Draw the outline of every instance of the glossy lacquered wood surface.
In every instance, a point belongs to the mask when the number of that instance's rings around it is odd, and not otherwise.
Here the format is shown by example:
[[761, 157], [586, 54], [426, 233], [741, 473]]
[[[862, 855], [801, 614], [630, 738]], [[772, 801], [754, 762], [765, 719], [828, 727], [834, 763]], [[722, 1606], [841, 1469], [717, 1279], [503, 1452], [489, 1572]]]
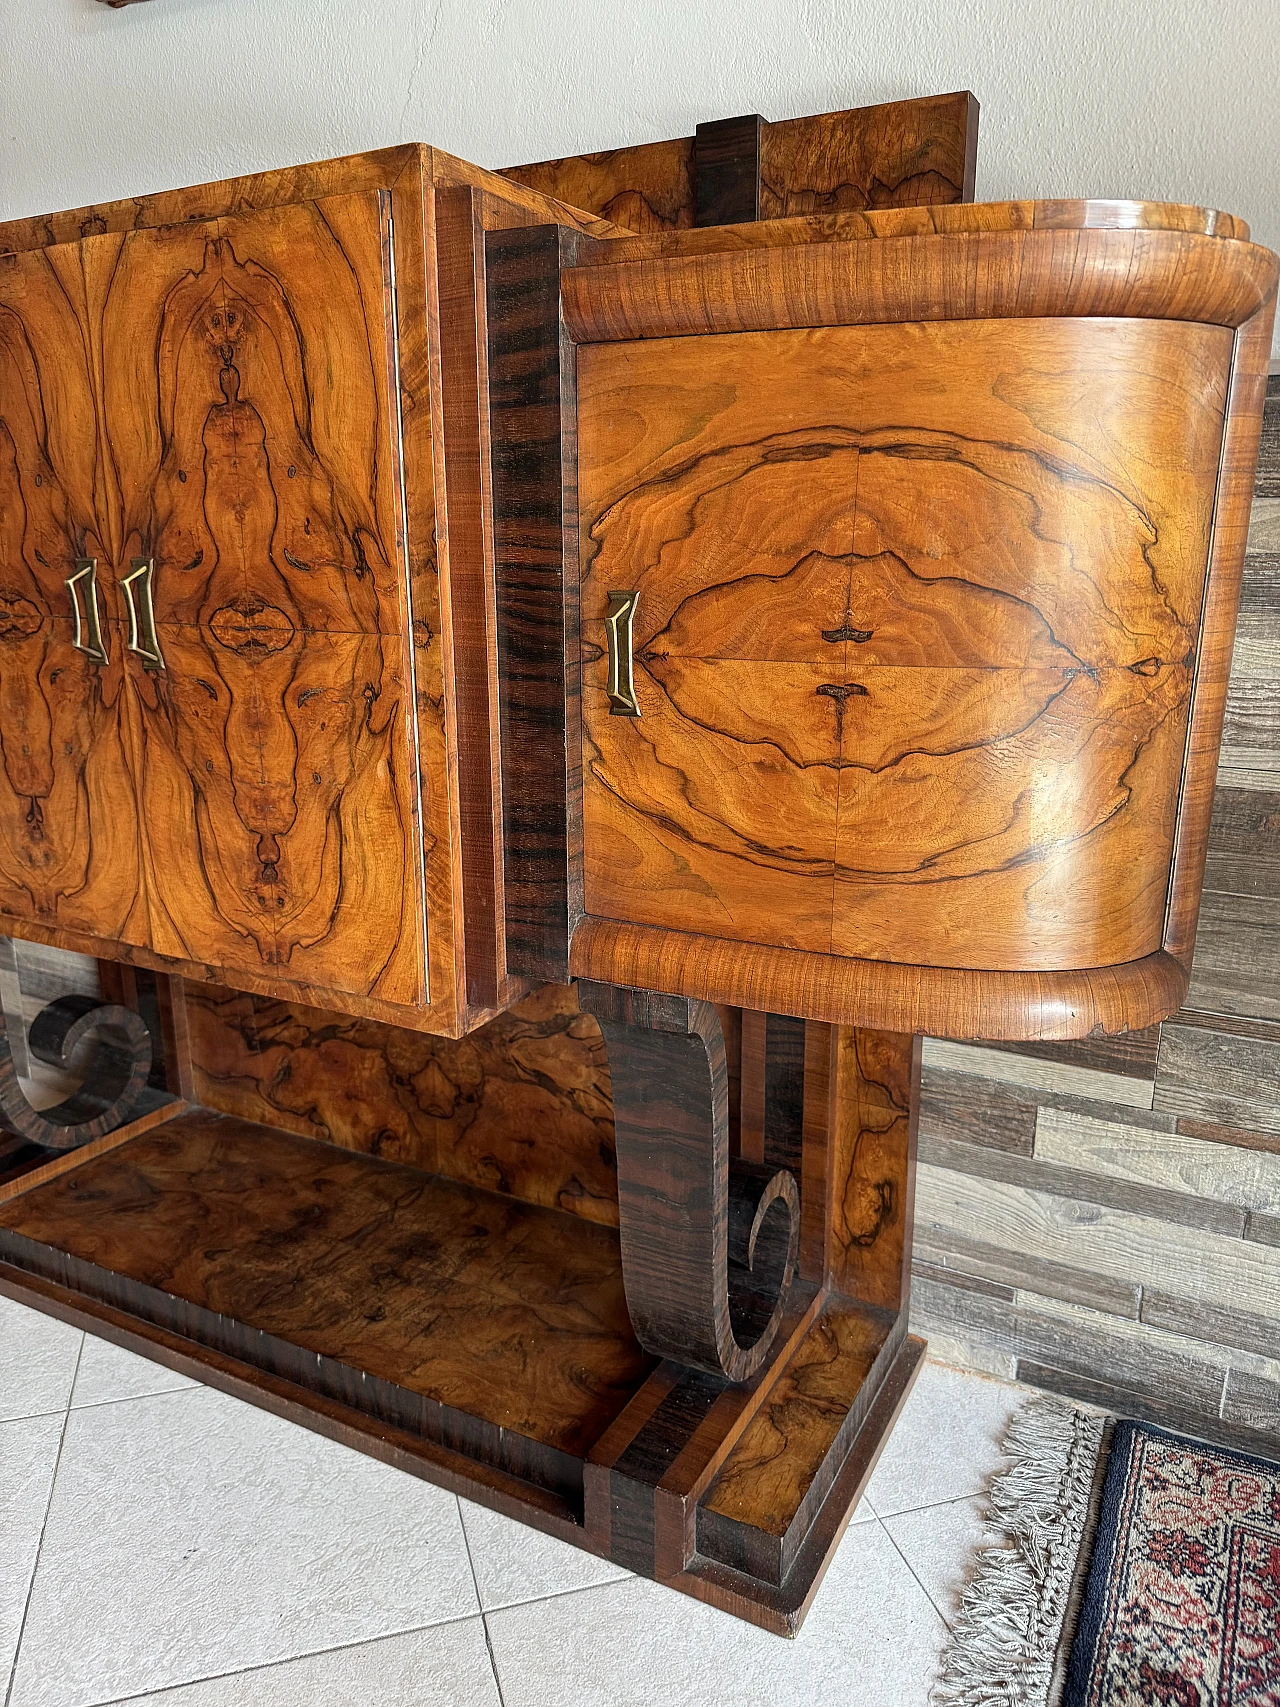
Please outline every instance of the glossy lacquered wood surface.
[[573, 988], [548, 985], [459, 1041], [209, 985], [190, 985], [186, 988], [196, 1097], [208, 1107], [334, 1145], [402, 1163], [606, 1225], [618, 1225], [612, 1096], [608, 1060], [597, 1022], [581, 1010]]
[[851, 1436], [867, 1411], [879, 1385], [873, 1374], [879, 1359], [882, 1379], [905, 1337], [905, 1317], [834, 1299], [822, 1314], [721, 1469], [698, 1511], [698, 1549], [716, 1560], [778, 1585], [785, 1581], [800, 1543], [805, 1539], [841, 1460], [831, 1449], [843, 1430]]
[[[754, 216], [771, 222], [794, 215], [953, 202], [972, 199], [979, 103], [966, 91], [772, 122], [752, 120], [759, 139], [753, 146], [758, 182], [753, 189]], [[712, 181], [699, 182], [699, 145], [716, 126], [741, 120], [714, 119], [699, 128], [700, 135], [506, 168], [503, 176], [641, 233], [652, 234], [723, 222], [732, 204], [718, 202]]]
[[786, 247], [814, 242], [1009, 231], [1177, 231], [1249, 242], [1250, 228], [1243, 220], [1220, 211], [1181, 204], [1112, 200], [1058, 200], [987, 202], [952, 201], [805, 214], [794, 208], [784, 215], [722, 225], [702, 232], [658, 233], [604, 239], [585, 250], [579, 265], [596, 266], [670, 256], [688, 257], [740, 249]]
[[[1014, 971], [1122, 964], [1158, 951], [1161, 940], [1232, 338], [1223, 328], [1072, 320], [921, 325], [675, 339], [579, 349], [579, 411], [583, 578], [586, 912], [595, 917], [902, 964]], [[623, 584], [639, 589], [634, 652], [640, 718], [611, 717], [604, 688], [606, 592]]]
[[762, 1370], [785, 1317], [799, 1250], [799, 1190], [789, 1170], [729, 1159], [727, 1076], [723, 1034], [713, 1006], [583, 981], [578, 984], [579, 999], [600, 1025], [610, 1057], [618, 1174], [620, 1239], [628, 1303], [639, 1342], [656, 1354], [730, 1382], [746, 1381]]
[[624, 977], [634, 986], [782, 1013], [840, 1024], [967, 1039], [1064, 1039], [1143, 1028], [1176, 1011], [1188, 986], [1187, 970], [1165, 950], [1121, 966], [1050, 973], [991, 972], [893, 964], [749, 943], [587, 917], [575, 934], [570, 963], [576, 977]]
[[[631, 1335], [623, 1295], [616, 1232], [576, 1222], [569, 1257], [558, 1213], [208, 1111], [195, 1111], [0, 1206], [0, 1244], [7, 1258], [58, 1280], [77, 1277], [92, 1294], [294, 1377], [305, 1365], [291, 1347], [345, 1370], [348, 1388], [371, 1376], [556, 1454], [582, 1455], [652, 1366]], [[532, 1451], [526, 1466], [534, 1481], [549, 1481], [557, 1463]], [[506, 1466], [519, 1472], [524, 1460], [516, 1444]], [[503, 1457], [497, 1435], [480, 1455]], [[55, 1253], [84, 1266], [72, 1275]]]
[[[0, 226], [0, 410], [4, 415], [0, 678], [7, 742], [0, 786], [0, 906], [16, 931], [150, 965], [325, 998], [332, 1004], [455, 1034], [520, 994], [505, 975], [500, 816], [479, 786], [497, 773], [491, 542], [487, 536], [483, 233], [546, 218], [613, 236], [618, 229], [441, 153], [415, 145]], [[161, 670], [129, 653], [121, 581], [136, 560], [151, 560]], [[107, 662], [94, 665], [75, 649], [67, 577], [82, 556], [96, 559]], [[489, 710], [490, 753], [476, 708]]]
[[[34, 866], [46, 819], [80, 838], [80, 862], [111, 861], [116, 838], [134, 839], [139, 867], [123, 933], [159, 952], [229, 967], [269, 968], [410, 1002], [421, 996], [421, 905], [411, 846], [402, 605], [395, 539], [392, 416], [384, 309], [382, 208], [373, 194], [181, 228], [98, 238], [74, 248], [37, 251], [7, 270], [11, 336], [40, 375], [39, 349], [57, 333], [40, 311], [63, 279], [79, 288], [75, 347], [93, 351], [92, 408], [75, 414], [59, 396], [58, 370], [39, 389], [75, 449], [43, 479], [40, 459], [18, 463], [28, 536], [14, 545], [11, 574], [39, 565], [47, 634], [71, 615], [64, 582], [80, 557], [95, 556], [119, 720], [103, 754], [121, 753], [108, 800], [94, 816], [95, 792], [79, 770], [80, 799], [52, 813], [15, 794], [6, 810], [6, 848]], [[126, 650], [122, 579], [135, 559], [152, 560], [156, 631], [165, 667], [151, 671]], [[95, 821], [109, 812], [115, 823], [104, 851], [94, 847]], [[61, 893], [39, 895], [46, 919], [64, 917]], [[18, 294], [13, 284], [30, 271], [51, 291]], [[395, 897], [370, 885], [373, 870], [395, 875]], [[112, 690], [88, 682], [87, 711]], [[6, 383], [5, 400], [30, 395]]]
[[607, 220], [583, 209], [554, 202], [548, 194], [530, 189], [441, 151], [419, 143], [404, 143], [387, 148], [284, 167], [198, 185], [166, 189], [84, 207], [0, 222], [0, 255], [76, 241], [93, 236], [241, 214], [317, 199], [336, 193], [388, 189], [420, 176], [440, 186], [470, 185], [495, 196], [510, 207], [610, 237], [623, 234]]
[[1269, 250], [1164, 224], [1153, 229], [1088, 224], [1089, 203], [1080, 205], [1080, 224], [1027, 229], [1020, 217], [987, 229], [981, 206], [955, 211], [946, 235], [887, 235], [872, 243], [853, 239], [745, 246], [580, 267], [565, 278], [565, 317], [575, 339], [583, 343], [784, 327], [1055, 315], [1151, 317], [1236, 327], [1259, 311], [1275, 291], [1276, 260]]

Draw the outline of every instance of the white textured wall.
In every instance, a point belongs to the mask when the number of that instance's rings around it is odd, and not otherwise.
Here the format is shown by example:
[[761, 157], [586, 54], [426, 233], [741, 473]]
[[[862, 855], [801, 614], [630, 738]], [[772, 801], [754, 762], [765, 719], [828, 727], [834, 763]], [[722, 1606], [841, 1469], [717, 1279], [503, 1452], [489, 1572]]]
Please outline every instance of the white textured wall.
[[1208, 203], [1248, 218], [1258, 240], [1280, 248], [1280, 3], [1272, 0], [616, 0], [153, 0], [114, 11], [96, 0], [0, 0], [0, 219], [418, 138], [490, 166], [691, 132], [695, 121], [756, 109], [772, 119], [968, 86], [982, 103], [978, 193], [982, 199], [1041, 195], [1124, 196]]

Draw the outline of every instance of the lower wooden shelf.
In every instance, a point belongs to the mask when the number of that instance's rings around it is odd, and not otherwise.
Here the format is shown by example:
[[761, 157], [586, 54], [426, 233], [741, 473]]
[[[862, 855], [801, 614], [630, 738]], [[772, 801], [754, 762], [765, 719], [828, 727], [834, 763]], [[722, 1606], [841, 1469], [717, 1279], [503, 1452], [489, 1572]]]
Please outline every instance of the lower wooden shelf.
[[38, 1306], [73, 1316], [171, 1364], [176, 1350], [236, 1381], [236, 1390], [383, 1455], [390, 1440], [409, 1448], [397, 1461], [616, 1560], [787, 1633], [795, 1630], [909, 1384], [922, 1346], [906, 1339], [903, 1317], [837, 1296], [810, 1300], [760, 1377], [739, 1386], [655, 1360], [637, 1344], [626, 1309], [617, 1231], [577, 1217], [209, 1110], [193, 1109], [0, 1201], [0, 1280]]

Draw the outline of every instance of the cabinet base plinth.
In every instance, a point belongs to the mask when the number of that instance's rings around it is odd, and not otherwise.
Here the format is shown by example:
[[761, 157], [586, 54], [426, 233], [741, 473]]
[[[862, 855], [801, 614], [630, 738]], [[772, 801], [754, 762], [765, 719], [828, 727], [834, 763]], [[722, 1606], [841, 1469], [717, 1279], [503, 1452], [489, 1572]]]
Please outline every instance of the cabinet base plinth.
[[906, 1336], [904, 1314], [800, 1288], [768, 1362], [749, 1382], [736, 1383], [648, 1356], [635, 1342], [623, 1303], [617, 1233], [610, 1228], [205, 1110], [187, 1112], [0, 1202], [0, 1292], [779, 1633], [795, 1633], [909, 1387], [924, 1345]]

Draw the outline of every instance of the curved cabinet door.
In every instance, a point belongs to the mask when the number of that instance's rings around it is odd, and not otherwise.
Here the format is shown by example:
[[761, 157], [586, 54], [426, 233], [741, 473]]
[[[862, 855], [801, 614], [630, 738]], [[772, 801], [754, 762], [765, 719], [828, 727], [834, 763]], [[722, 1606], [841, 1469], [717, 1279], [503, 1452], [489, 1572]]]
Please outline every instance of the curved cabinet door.
[[[100, 375], [106, 302], [123, 240], [116, 235], [0, 258], [0, 914], [20, 935], [22, 922], [136, 944], [149, 940], [125, 707], [121, 640], [115, 618], [112, 566], [119, 534], [119, 495], [100, 449]], [[67, 584], [86, 560], [96, 566], [71, 589]], [[96, 615], [101, 652], [89, 652]]]
[[[583, 574], [586, 908], [590, 915], [846, 956], [937, 966], [1037, 970], [1118, 964], [1156, 951], [1162, 935], [1232, 344], [1228, 329], [1162, 321], [1047, 319], [839, 327], [584, 345], [578, 352]], [[609, 594], [636, 589], [633, 660], [640, 717], [611, 714], [607, 690]]]
[[113, 365], [106, 411], [121, 478], [126, 560], [147, 565], [157, 656], [130, 659], [152, 947], [159, 953], [308, 986], [414, 1005], [425, 998], [425, 926], [416, 769], [410, 722], [414, 701], [397, 518], [399, 465], [394, 356], [382, 197], [370, 192], [130, 236], [116, 284], [112, 347], [146, 352]]

